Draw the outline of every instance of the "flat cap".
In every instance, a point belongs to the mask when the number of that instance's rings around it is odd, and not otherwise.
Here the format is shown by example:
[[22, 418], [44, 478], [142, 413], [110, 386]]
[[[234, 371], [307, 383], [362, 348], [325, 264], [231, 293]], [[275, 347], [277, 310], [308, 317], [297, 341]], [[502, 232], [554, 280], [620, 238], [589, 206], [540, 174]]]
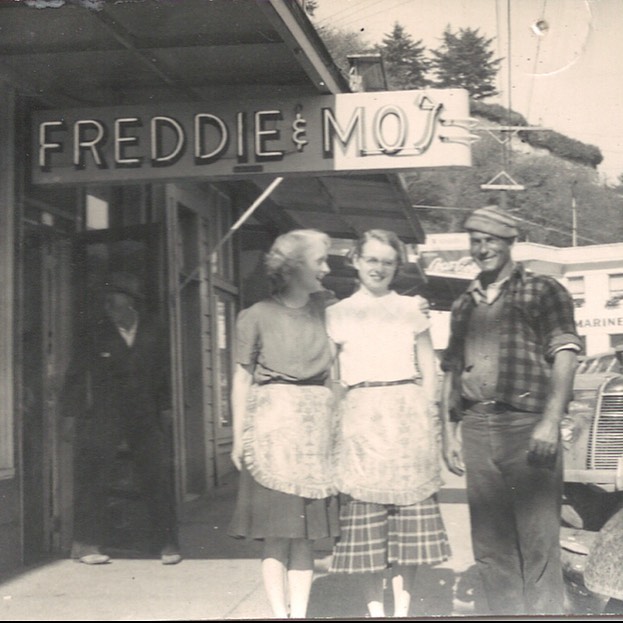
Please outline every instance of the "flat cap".
[[468, 231], [478, 231], [494, 235], [503, 238], [513, 238], [519, 235], [517, 220], [507, 212], [495, 205], [490, 205], [476, 210], [470, 214], [463, 227]]
[[121, 272], [114, 272], [107, 275], [104, 285], [106, 291], [111, 292], [119, 292], [130, 296], [136, 299], [140, 300], [144, 299], [144, 295], [141, 286], [139, 278], [135, 273]]

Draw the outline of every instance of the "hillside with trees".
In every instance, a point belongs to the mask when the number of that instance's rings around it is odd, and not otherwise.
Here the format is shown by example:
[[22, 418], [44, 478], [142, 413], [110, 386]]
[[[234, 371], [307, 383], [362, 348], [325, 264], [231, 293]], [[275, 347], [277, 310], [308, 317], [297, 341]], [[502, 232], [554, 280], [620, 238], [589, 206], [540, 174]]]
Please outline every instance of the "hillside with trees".
[[[510, 149], [504, 153], [501, 144], [491, 135], [504, 136], [493, 129], [503, 126], [528, 126], [527, 120], [520, 114], [484, 100], [496, 95], [495, 80], [502, 59], [495, 58], [492, 48], [493, 39], [481, 35], [477, 29], [463, 28], [454, 32], [449, 25], [442, 34], [439, 48], [427, 51], [421, 40], [416, 40], [397, 22], [379, 45], [371, 46], [359, 32], [343, 31], [329, 27], [319, 28], [319, 32], [341, 70], [348, 74], [347, 55], [373, 51], [382, 55], [389, 90], [428, 88], [466, 88], [470, 95], [470, 115], [479, 122], [474, 132], [480, 139], [472, 146], [473, 166], [469, 168], [413, 171], [405, 174], [411, 199], [426, 230], [431, 233], [460, 231], [467, 211], [490, 203], [503, 203], [522, 220], [524, 239], [543, 244], [568, 247], [572, 242], [572, 206], [575, 201], [577, 217], [577, 241], [580, 245], [623, 241], [623, 183], [615, 189], [601, 184], [596, 168], [604, 158], [598, 148], [551, 130], [519, 130], [513, 136]], [[504, 169], [525, 189], [521, 191], [507, 191], [503, 198], [498, 191], [487, 191], [480, 188]]]

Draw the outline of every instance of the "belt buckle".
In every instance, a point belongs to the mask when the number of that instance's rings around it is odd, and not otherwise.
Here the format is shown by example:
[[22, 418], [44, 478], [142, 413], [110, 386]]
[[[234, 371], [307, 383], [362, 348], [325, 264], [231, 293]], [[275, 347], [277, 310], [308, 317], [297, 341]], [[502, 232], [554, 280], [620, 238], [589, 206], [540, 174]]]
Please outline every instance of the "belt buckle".
[[505, 405], [495, 400], [494, 400], [484, 402], [487, 406], [487, 410], [489, 413], [498, 414], [505, 412]]

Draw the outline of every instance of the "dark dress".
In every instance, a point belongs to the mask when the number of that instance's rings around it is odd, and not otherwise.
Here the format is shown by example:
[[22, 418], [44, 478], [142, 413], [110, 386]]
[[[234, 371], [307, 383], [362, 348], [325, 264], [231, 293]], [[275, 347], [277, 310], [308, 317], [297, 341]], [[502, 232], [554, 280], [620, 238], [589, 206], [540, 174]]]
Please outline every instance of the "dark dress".
[[[240, 313], [237, 324], [237, 337], [236, 360], [240, 365], [253, 366], [253, 383], [246, 416], [243, 467], [241, 471], [236, 508], [228, 530], [230, 536], [256, 539], [271, 538], [297, 538], [316, 539], [337, 536], [339, 532], [337, 498], [333, 495], [325, 478], [311, 479], [311, 490], [298, 483], [262, 470], [259, 456], [253, 454], [254, 431], [262, 431], [260, 426], [254, 427], [254, 417], [261, 417], [263, 412], [276, 412], [284, 408], [288, 409], [288, 417], [300, 412], [309, 420], [315, 417], [305, 402], [331, 392], [321, 384], [328, 376], [332, 358], [324, 326], [324, 302], [313, 297], [306, 306], [297, 309], [287, 308], [273, 299], [265, 300]], [[318, 419], [318, 427], [311, 421], [310, 437], [324, 425]], [[255, 403], [269, 400], [264, 411], [255, 409]], [[329, 454], [332, 439], [327, 439], [326, 443]]]

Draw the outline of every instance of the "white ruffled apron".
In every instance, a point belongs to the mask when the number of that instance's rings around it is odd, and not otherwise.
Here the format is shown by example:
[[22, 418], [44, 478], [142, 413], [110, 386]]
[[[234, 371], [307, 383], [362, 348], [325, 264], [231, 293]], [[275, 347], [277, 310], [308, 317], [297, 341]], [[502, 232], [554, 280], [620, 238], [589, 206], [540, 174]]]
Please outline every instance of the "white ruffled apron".
[[382, 504], [409, 505], [422, 501], [437, 492], [443, 483], [440, 472], [440, 428], [438, 418], [430, 412], [424, 392], [420, 386], [413, 384], [382, 387], [359, 388], [348, 391], [340, 409], [340, 423], [335, 452], [335, 480], [338, 490], [358, 500]]
[[335, 411], [333, 394], [329, 388], [322, 386], [271, 383], [264, 385], [253, 385], [249, 393], [243, 434], [244, 462], [251, 474], [258, 483], [271, 489], [312, 499], [321, 499], [337, 493], [332, 478], [332, 451], [335, 435]]

